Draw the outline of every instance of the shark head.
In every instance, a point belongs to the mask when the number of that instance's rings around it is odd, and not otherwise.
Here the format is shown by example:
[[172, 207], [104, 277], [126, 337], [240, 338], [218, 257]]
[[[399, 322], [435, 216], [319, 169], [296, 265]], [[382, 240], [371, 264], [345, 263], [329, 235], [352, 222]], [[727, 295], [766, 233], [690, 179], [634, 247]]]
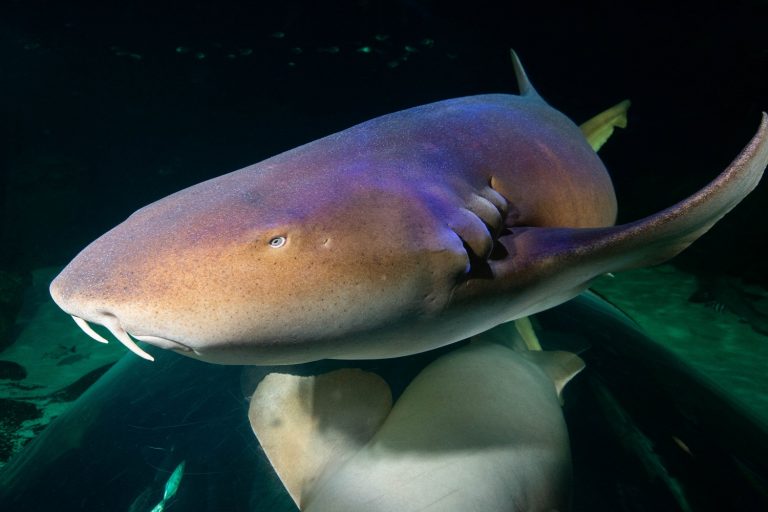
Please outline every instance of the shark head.
[[146, 206], [84, 249], [51, 284], [50, 291], [55, 302], [89, 331], [88, 322], [101, 324], [142, 357], [150, 358], [130, 337], [215, 363], [293, 363], [339, 356], [343, 348], [333, 342], [370, 328], [373, 317], [381, 325], [396, 323], [444, 306], [453, 280], [468, 266], [461, 242], [446, 228], [435, 224], [436, 216], [409, 191], [390, 182], [365, 188], [359, 183], [337, 183], [330, 194], [311, 179], [286, 181], [285, 169], [267, 164], [238, 171], [200, 184]]

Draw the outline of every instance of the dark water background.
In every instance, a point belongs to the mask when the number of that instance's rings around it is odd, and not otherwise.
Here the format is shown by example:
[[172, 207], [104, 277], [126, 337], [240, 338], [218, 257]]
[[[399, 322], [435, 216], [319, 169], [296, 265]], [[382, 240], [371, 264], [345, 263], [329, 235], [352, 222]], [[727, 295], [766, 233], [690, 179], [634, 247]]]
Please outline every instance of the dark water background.
[[[601, 152], [617, 186], [622, 221], [660, 210], [696, 190], [725, 167], [754, 132], [762, 109], [768, 108], [768, 47], [764, 35], [768, 10], [766, 1], [704, 2], [469, 2], [344, 0], [333, 2], [80, 1], [6, 0], [0, 3], [0, 111], [3, 218], [1, 265], [19, 271], [67, 262], [80, 248], [139, 207], [183, 187], [238, 168], [377, 115], [431, 101], [486, 92], [515, 92], [515, 83], [507, 52], [511, 46], [519, 52], [536, 87], [551, 104], [579, 123], [624, 98], [633, 100], [629, 129], [617, 134]], [[725, 267], [765, 284], [768, 230], [765, 209], [768, 188], [762, 187], [677, 263]]]

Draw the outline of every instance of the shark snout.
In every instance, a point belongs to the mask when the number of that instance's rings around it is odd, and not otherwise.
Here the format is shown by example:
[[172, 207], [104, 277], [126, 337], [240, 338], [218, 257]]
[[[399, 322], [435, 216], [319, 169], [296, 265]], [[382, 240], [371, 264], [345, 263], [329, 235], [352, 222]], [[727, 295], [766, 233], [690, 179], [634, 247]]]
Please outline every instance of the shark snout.
[[90, 322], [104, 326], [116, 339], [130, 350], [141, 357], [150, 361], [154, 361], [153, 357], [140, 348], [133, 340], [116, 315], [105, 309], [94, 310], [86, 307], [84, 303], [80, 303], [70, 295], [63, 294], [61, 275], [51, 283], [50, 293], [54, 301], [61, 309], [70, 314], [77, 325], [91, 338], [101, 343], [108, 343], [108, 340], [98, 333], [91, 327]]
[[149, 361], [154, 361], [153, 357], [136, 344], [134, 339], [145, 342], [160, 348], [187, 352], [192, 349], [175, 341], [158, 336], [131, 330], [121, 318], [119, 307], [110, 307], [107, 300], [95, 302], [86, 293], [78, 292], [66, 270], [53, 280], [49, 288], [50, 294], [56, 304], [71, 316], [77, 325], [91, 338], [101, 343], [109, 343], [106, 338], [94, 330], [91, 324], [101, 325], [109, 331], [118, 341], [135, 354]]

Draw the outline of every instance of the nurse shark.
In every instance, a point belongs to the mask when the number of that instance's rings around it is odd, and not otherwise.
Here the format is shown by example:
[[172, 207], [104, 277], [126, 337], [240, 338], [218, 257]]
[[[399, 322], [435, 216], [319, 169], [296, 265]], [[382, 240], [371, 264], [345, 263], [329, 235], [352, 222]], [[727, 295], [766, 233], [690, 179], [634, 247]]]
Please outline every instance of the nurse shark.
[[684, 201], [638, 221], [616, 226], [616, 199], [610, 177], [595, 151], [613, 124], [600, 119], [581, 128], [547, 104], [533, 88], [513, 52], [520, 95], [488, 94], [440, 101], [379, 117], [241, 169], [180, 191], [142, 208], [85, 248], [50, 285], [51, 297], [92, 337], [106, 342], [89, 324], [103, 324], [122, 344], [146, 359], [153, 359], [133, 339], [209, 362], [223, 364], [292, 364], [324, 359], [364, 359], [396, 357], [434, 349], [571, 300], [601, 274], [663, 262], [683, 250], [735, 206], [757, 185], [768, 162], [768, 128], [765, 115], [755, 136], [718, 178]]
[[563, 387], [585, 366], [579, 356], [567, 352], [514, 350], [509, 344], [522, 344], [514, 330], [504, 325], [473, 338], [471, 342], [434, 360], [413, 379], [393, 406], [388, 384], [375, 373], [348, 368], [310, 377], [271, 372], [257, 387], [250, 402], [249, 419], [260, 444], [299, 509], [306, 512], [384, 511], [495, 511], [568, 510], [570, 501], [571, 463], [568, 434], [559, 403]]

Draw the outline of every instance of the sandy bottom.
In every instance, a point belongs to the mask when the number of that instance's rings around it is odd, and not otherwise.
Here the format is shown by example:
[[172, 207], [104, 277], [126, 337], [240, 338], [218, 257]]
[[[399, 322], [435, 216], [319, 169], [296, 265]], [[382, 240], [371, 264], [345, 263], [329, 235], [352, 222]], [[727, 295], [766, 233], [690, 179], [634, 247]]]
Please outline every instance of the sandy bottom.
[[16, 338], [14, 343], [0, 354], [0, 360], [18, 363], [26, 369], [27, 377], [21, 380], [0, 380], [0, 398], [14, 401], [6, 402], [0, 417], [0, 465], [4, 464], [12, 454], [18, 451], [56, 417], [64, 412], [83, 389], [88, 381], [77, 384], [78, 380], [99, 369], [118, 360], [126, 351], [117, 341], [105, 345], [91, 340], [75, 324], [72, 319], [58, 308], [49, 297], [47, 287], [60, 268], [44, 268], [33, 272], [33, 286], [26, 291], [23, 306], [15, 326]]
[[[753, 413], [763, 424], [768, 424], [768, 337], [753, 330], [750, 325], [729, 311], [719, 311], [705, 304], [692, 303], [687, 299], [698, 289], [695, 275], [680, 272], [669, 264], [657, 267], [623, 272], [614, 278], [602, 277], [591, 287], [629, 314], [645, 331], [650, 337], [670, 350], [732, 400]], [[754, 304], [759, 310], [768, 312], [768, 299], [762, 299]]]

